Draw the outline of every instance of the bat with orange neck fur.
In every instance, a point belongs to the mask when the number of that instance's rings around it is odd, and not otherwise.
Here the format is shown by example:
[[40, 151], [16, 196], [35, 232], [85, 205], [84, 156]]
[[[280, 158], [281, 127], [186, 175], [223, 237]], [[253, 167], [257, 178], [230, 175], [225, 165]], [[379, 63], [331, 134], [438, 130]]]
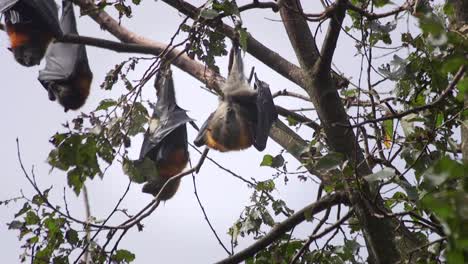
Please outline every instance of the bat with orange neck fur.
[[257, 150], [261, 151], [265, 149], [270, 129], [272, 125], [277, 119], [277, 113], [275, 108], [270, 90], [267, 84], [259, 80], [255, 74], [255, 89], [251, 88], [244, 74], [243, 64], [240, 50], [238, 44], [234, 43], [230, 53], [229, 74], [227, 79], [222, 88], [223, 95], [221, 96], [219, 104], [217, 108], [208, 118], [201, 128], [194, 142], [196, 146], [206, 145], [210, 148], [223, 152], [240, 150], [245, 149], [253, 145]]
[[62, 33], [58, 20], [57, 7], [54, 0], [0, 0], [0, 13], [4, 15], [5, 19], [6, 31], [10, 40], [10, 48], [17, 62], [24, 66], [28, 67], [38, 65], [44, 56], [47, 48], [54, 38], [60, 37]]

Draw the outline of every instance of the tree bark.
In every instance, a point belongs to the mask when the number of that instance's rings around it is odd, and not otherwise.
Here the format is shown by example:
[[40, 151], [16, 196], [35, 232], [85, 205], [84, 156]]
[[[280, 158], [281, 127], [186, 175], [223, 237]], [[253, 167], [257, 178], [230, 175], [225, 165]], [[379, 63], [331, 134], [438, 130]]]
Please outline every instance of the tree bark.
[[[316, 109], [329, 144], [333, 150], [344, 154], [353, 164], [357, 164], [356, 172], [359, 179], [372, 172], [365, 161], [363, 153], [357, 143], [353, 130], [349, 128], [350, 124], [347, 114], [339, 97], [335, 84], [332, 80], [330, 72], [331, 62], [346, 11], [346, 1], [338, 0], [321, 50], [321, 55], [316, 54], [315, 41], [306, 21], [301, 14], [302, 11], [295, 0], [285, 0], [280, 8], [280, 13], [291, 43], [302, 68], [307, 92]], [[378, 217], [379, 211], [376, 207], [385, 210], [382, 199], [372, 199], [377, 196], [370, 191], [365, 181], [361, 181], [360, 191], [355, 190], [356, 183], [354, 178], [347, 180], [347, 192], [361, 226], [369, 254], [369, 261], [373, 263], [395, 263], [401, 260], [401, 255], [418, 244], [417, 240], [404, 226], [395, 219], [384, 217]]]
[[[455, 11], [454, 16], [451, 22], [453, 29], [460, 32], [466, 36], [468, 35], [468, 24], [467, 26], [468, 18], [468, 1], [464, 0], [448, 0], [447, 2], [453, 6], [453, 10]], [[461, 132], [462, 137], [461, 138], [461, 146], [463, 161], [468, 164], [468, 109], [468, 91], [465, 91], [464, 100], [464, 110], [461, 116], [462, 117]]]

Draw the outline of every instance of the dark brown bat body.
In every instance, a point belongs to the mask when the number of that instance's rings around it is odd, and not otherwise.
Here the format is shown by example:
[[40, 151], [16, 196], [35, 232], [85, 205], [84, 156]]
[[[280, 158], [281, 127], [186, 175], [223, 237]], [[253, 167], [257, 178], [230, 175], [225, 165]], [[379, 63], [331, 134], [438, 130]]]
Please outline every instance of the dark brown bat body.
[[276, 108], [273, 103], [271, 93], [267, 85], [256, 78], [255, 86], [255, 90], [251, 88], [246, 79], [243, 72], [243, 65], [241, 55], [238, 47], [234, 45], [230, 55], [230, 71], [226, 83], [222, 86], [223, 95], [216, 110], [208, 118], [200, 130], [198, 135], [194, 142], [196, 146], [200, 146], [205, 145], [211, 148], [222, 152], [242, 150], [248, 148], [253, 145], [261, 152], [265, 148], [270, 128], [272, 124], [277, 118]]
[[[157, 90], [158, 99], [151, 119], [150, 124], [145, 136], [140, 154], [140, 163], [145, 159], [149, 159], [154, 163], [157, 173], [144, 175], [148, 182], [143, 186], [143, 192], [156, 196], [167, 181], [182, 172], [188, 162], [189, 158], [186, 123], [192, 121], [187, 115], [185, 110], [181, 109], [176, 103], [173, 80], [169, 65], [164, 65], [160, 70], [156, 79], [155, 86]], [[159, 197], [160, 200], [167, 200], [173, 197], [179, 186], [181, 179], [170, 181]]]
[[38, 0], [0, 0], [0, 12], [4, 13], [6, 29], [10, 42], [10, 48], [17, 62], [24, 66], [31, 67], [29, 66], [38, 65], [44, 56], [48, 46], [54, 38], [61, 35], [60, 28], [58, 24], [57, 14], [57, 8], [54, 1]]
[[[157, 195], [167, 180], [183, 171], [188, 162], [189, 156], [186, 143], [183, 139], [187, 137], [186, 125], [185, 124], [178, 127], [164, 138], [161, 143], [145, 155], [155, 162], [156, 168], [159, 174], [156, 180], [150, 181], [143, 186], [143, 192], [151, 194], [155, 196]], [[167, 200], [173, 197], [177, 190], [180, 184], [180, 179], [170, 182], [160, 196], [160, 200]]]
[[88, 66], [86, 65], [78, 65], [75, 71], [75, 74], [70, 77], [69, 79], [50, 82], [45, 81], [44, 84], [47, 88], [50, 100], [54, 101], [58, 99], [58, 102], [64, 107], [64, 111], [72, 110], [76, 110], [82, 107], [85, 103], [89, 95], [93, 75]]

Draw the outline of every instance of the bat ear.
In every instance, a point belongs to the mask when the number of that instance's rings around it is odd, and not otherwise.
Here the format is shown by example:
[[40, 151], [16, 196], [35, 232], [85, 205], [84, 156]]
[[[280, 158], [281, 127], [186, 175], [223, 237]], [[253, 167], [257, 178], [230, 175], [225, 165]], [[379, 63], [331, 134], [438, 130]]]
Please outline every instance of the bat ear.
[[11, 52], [13, 52], [12, 48], [10, 47], [6, 48]]

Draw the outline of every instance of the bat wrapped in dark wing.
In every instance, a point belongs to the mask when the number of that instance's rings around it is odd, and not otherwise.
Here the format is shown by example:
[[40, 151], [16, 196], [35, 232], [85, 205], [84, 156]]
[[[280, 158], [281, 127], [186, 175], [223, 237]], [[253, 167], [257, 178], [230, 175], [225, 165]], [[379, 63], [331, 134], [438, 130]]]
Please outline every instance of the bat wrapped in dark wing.
[[[80, 44], [60, 43], [57, 42], [50, 45], [46, 55], [46, 65], [44, 69], [39, 72], [39, 81], [48, 92], [49, 98], [51, 101], [57, 100], [63, 107], [66, 112], [70, 109], [75, 110], [83, 106], [89, 94], [91, 84], [93, 75], [90, 69], [85, 45]], [[60, 23], [62, 30], [65, 34], [78, 34], [75, 16], [72, 1], [63, 1], [62, 11], [62, 15]]]
[[[143, 186], [143, 192], [157, 195], [167, 180], [181, 172], [186, 167], [189, 158], [186, 123], [193, 120], [187, 115], [186, 110], [179, 107], [176, 102], [173, 79], [169, 65], [164, 64], [161, 68], [156, 78], [155, 84], [158, 99], [149, 123], [149, 127], [145, 134], [140, 154], [140, 157], [137, 163], [142, 164], [148, 160], [152, 161], [156, 168], [156, 172], [151, 175], [144, 175], [148, 182]], [[159, 198], [162, 200], [169, 200], [176, 192], [180, 183], [180, 180], [173, 180], [164, 190]]]

